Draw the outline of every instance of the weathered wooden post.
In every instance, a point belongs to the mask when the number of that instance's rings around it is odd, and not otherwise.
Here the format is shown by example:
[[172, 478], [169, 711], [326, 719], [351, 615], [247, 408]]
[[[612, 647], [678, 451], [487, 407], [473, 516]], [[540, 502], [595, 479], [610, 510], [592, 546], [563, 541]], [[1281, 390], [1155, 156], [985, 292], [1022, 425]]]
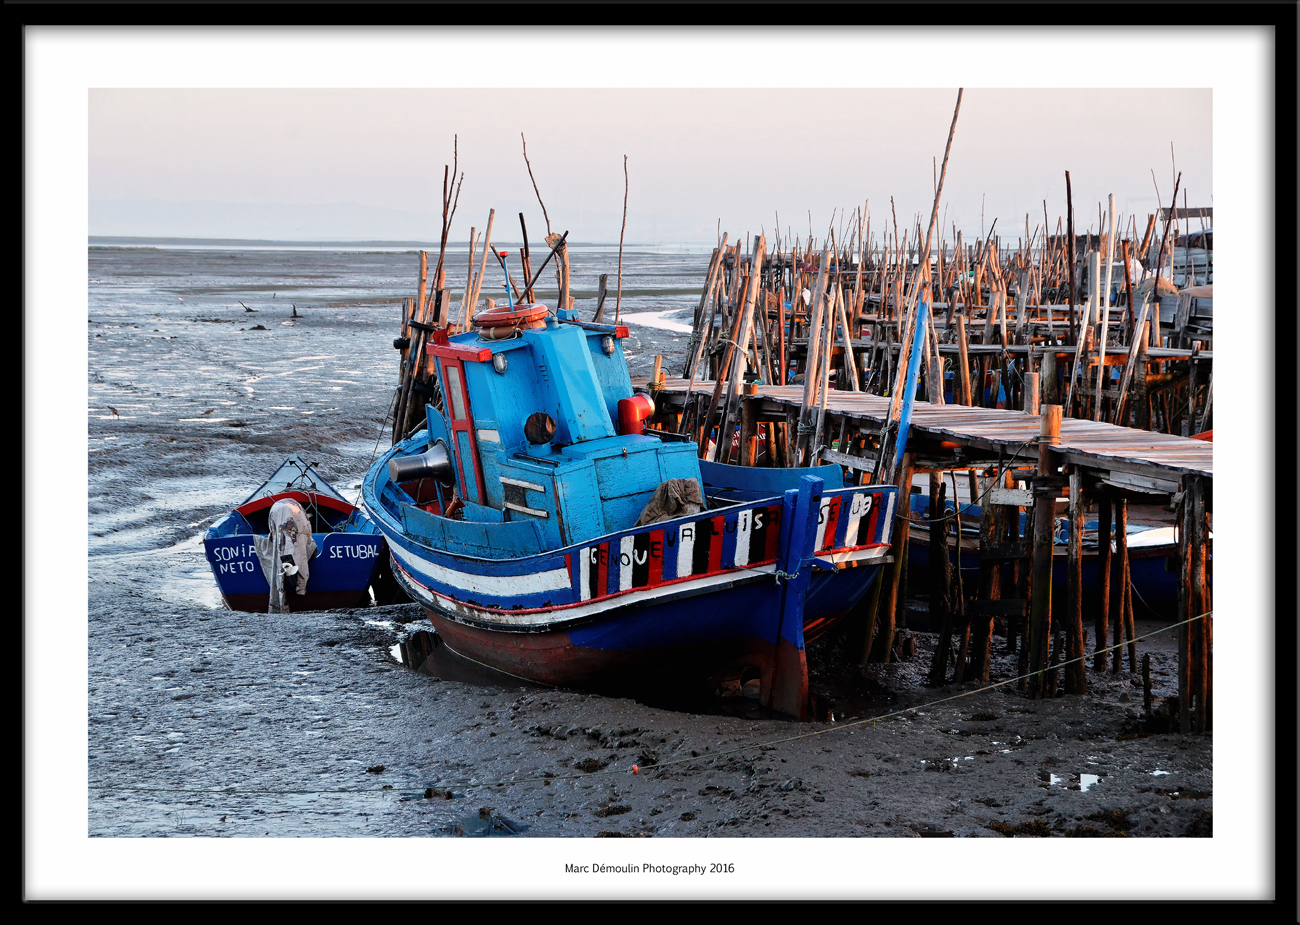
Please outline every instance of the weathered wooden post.
[[1118, 557], [1115, 584], [1114, 599], [1116, 604], [1112, 656], [1112, 673], [1118, 674], [1122, 670], [1123, 652], [1122, 645], [1126, 633], [1130, 639], [1132, 635], [1129, 625], [1129, 614], [1131, 607], [1131, 598], [1128, 592], [1130, 577], [1127, 538], [1127, 499], [1120, 497], [1115, 500], [1115, 523], [1114, 534]]
[[1209, 667], [1210, 635], [1207, 615], [1211, 610], [1206, 569], [1206, 504], [1204, 480], [1198, 476], [1184, 477], [1180, 543], [1182, 566], [1180, 570], [1180, 619], [1190, 621], [1180, 628], [1179, 694], [1181, 731], [1203, 731], [1208, 728], [1210, 717], [1207, 705], [1209, 694]]
[[906, 562], [910, 530], [910, 495], [914, 457], [913, 453], [905, 452], [897, 477], [898, 499], [895, 511], [896, 518], [891, 538], [891, 553], [894, 559], [890, 575], [890, 583], [887, 591], [882, 590], [882, 607], [875, 620], [877, 624], [875, 654], [879, 661], [888, 662], [891, 658], [903, 569]]
[[[1192, 514], [1190, 478], [1183, 477], [1182, 482], [1182, 497], [1178, 510], [1178, 543], [1180, 567], [1179, 576], [1179, 621], [1186, 621], [1196, 614], [1196, 608], [1192, 593], [1191, 554]], [[1177, 631], [1178, 649], [1178, 664], [1177, 671], [1178, 687], [1179, 729], [1183, 734], [1191, 730], [1190, 715], [1191, 688], [1190, 679], [1190, 623], [1182, 622]]]
[[1024, 378], [1023, 409], [1026, 414], [1033, 415], [1038, 415], [1040, 411], [1039, 372], [1027, 372]]
[[1211, 615], [1213, 609], [1209, 584], [1207, 539], [1208, 527], [1208, 481], [1198, 476], [1194, 481], [1194, 535], [1193, 576], [1197, 602], [1197, 638], [1199, 645], [1196, 661], [1197, 682], [1193, 691], [1198, 700], [1195, 715], [1197, 731], [1207, 731], [1211, 725], [1210, 701], [1211, 679], [1210, 669], [1211, 651]]
[[[978, 603], [994, 602], [1001, 599], [1001, 584], [1002, 562], [993, 560], [992, 549], [995, 542], [1005, 541], [1003, 519], [999, 516], [1006, 508], [992, 503], [990, 496], [994, 483], [993, 477], [980, 480], [980, 497], [985, 498], [982, 504], [979, 532], [980, 556]], [[989, 680], [995, 615], [990, 607], [985, 615], [973, 604], [971, 610], [972, 641], [970, 674], [972, 679], [984, 681]]]
[[1093, 660], [1094, 671], [1104, 672], [1107, 662], [1107, 640], [1109, 633], [1112, 553], [1111, 546], [1112, 503], [1109, 493], [1101, 492], [1098, 496], [1098, 578], [1099, 596], [1098, 607], [1095, 619], [1095, 650]]
[[744, 396], [741, 400], [740, 449], [740, 465], [752, 467], [756, 464], [758, 442], [757, 431], [757, 396], [758, 388], [757, 383], [750, 382], [744, 384]]
[[960, 371], [960, 382], [962, 398], [960, 403], [969, 406], [977, 404], [972, 397], [968, 348], [968, 341], [966, 325], [965, 309], [963, 306], [963, 313], [957, 316]]
[[938, 632], [938, 638], [932, 660], [929, 677], [931, 684], [942, 684], [946, 680], [947, 666], [951, 652], [952, 610], [950, 606], [951, 566], [948, 550], [948, 520], [945, 510], [946, 485], [940, 472], [931, 472], [929, 479], [929, 507], [930, 529], [929, 541], [930, 579], [929, 610], [930, 630]]
[[1069, 662], [1065, 671], [1065, 689], [1068, 694], [1087, 694], [1087, 686], [1082, 617], [1082, 543], [1085, 504], [1082, 475], [1076, 465], [1070, 475], [1069, 540], [1067, 569], [1066, 658]]
[[1058, 385], [1057, 358], [1055, 345], [1050, 344], [1045, 348], [1040, 365], [1041, 402], [1045, 404], [1060, 404], [1060, 399]]
[[1059, 441], [1063, 407], [1059, 405], [1045, 405], [1041, 414], [1038, 464], [1033, 487], [1032, 580], [1029, 643], [1029, 670], [1032, 676], [1029, 685], [1031, 696], [1040, 698], [1044, 692], [1044, 672], [1048, 666], [1048, 647], [1051, 631], [1051, 612], [1053, 533], [1055, 502], [1058, 490], [1056, 475], [1056, 457], [1052, 447]]

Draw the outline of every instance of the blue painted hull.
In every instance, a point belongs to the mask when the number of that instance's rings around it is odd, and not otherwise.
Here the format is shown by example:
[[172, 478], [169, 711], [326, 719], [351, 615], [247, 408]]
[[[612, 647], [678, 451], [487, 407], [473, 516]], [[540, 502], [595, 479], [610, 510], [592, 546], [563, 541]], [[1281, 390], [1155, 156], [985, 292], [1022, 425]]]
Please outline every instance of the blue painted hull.
[[[376, 533], [349, 534], [313, 533], [319, 553], [311, 560], [306, 595], [291, 595], [290, 604], [295, 610], [317, 610], [362, 606], [369, 602], [369, 590], [384, 554], [384, 539]], [[253, 535], [244, 535], [204, 537], [205, 553], [224, 601], [230, 609], [251, 612], [267, 612], [270, 589], [256, 554]]]
[[[532, 682], [615, 691], [673, 684], [703, 683], [743, 666], [758, 671], [763, 703], [799, 716], [806, 700], [805, 626], [821, 632], [854, 606], [866, 592], [886, 557], [896, 491], [891, 486], [838, 489], [808, 495], [801, 507], [794, 491], [602, 536], [559, 549], [511, 558], [487, 558], [427, 542], [404, 525], [423, 521], [401, 510], [412, 500], [387, 480], [387, 458], [421, 451], [418, 437], [382, 457], [367, 475], [362, 495], [368, 514], [385, 536], [398, 582], [412, 599], [423, 605], [446, 644], [461, 655]], [[488, 543], [493, 531], [511, 532], [515, 524], [481, 524]], [[794, 546], [804, 541], [802, 557]]]
[[204, 535], [204, 551], [225, 604], [235, 611], [268, 612], [270, 588], [256, 552], [256, 538], [269, 535], [268, 514], [275, 503], [283, 499], [298, 502], [310, 524], [317, 551], [307, 566], [308, 579], [304, 595], [290, 594], [287, 601], [291, 610], [319, 610], [362, 606], [370, 602], [370, 588], [385, 557], [384, 539], [373, 525], [299, 456], [293, 455], [235, 509], [216, 522]]

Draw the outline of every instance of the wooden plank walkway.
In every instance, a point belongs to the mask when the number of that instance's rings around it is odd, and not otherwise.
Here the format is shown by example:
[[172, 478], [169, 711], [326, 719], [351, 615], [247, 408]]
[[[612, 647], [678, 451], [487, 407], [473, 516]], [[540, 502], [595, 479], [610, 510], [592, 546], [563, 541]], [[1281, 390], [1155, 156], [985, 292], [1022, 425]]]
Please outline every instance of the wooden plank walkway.
[[[1067, 418], [1062, 421], [1060, 442], [1054, 447], [1070, 463], [1105, 471], [1125, 472], [1169, 482], [1184, 475], [1213, 476], [1213, 445], [1209, 442], [1102, 423]], [[1017, 411], [955, 405], [934, 405], [919, 400], [914, 403], [911, 422], [914, 436], [1011, 455], [1038, 437], [1040, 418]], [[845, 390], [828, 392], [826, 414], [858, 421], [877, 432], [887, 419], [890, 398]], [[799, 409], [804, 386], [759, 385], [757, 393], [768, 403]], [[661, 393], [683, 400], [689, 384], [686, 379], [667, 378]], [[711, 394], [715, 383], [696, 379], [691, 392]], [[1029, 452], [1028, 459], [1036, 459], [1036, 451]], [[644, 386], [645, 380], [633, 380]]]

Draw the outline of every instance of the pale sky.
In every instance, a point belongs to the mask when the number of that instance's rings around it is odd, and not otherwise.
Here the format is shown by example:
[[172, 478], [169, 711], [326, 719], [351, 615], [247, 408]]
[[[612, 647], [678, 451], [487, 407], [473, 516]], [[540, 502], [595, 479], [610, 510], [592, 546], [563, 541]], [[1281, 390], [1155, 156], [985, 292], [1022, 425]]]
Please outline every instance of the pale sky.
[[[957, 92], [951, 89], [93, 89], [89, 97], [90, 234], [311, 238], [427, 239], [438, 235], [442, 175], [457, 135], [464, 184], [452, 234], [457, 243], [497, 209], [496, 240], [518, 240], [518, 212], [525, 211], [531, 238], [540, 238], [545, 226], [521, 152], [521, 131], [552, 226], [577, 241], [618, 242], [624, 193], [623, 155], [628, 155], [628, 243], [702, 243], [714, 241], [719, 223], [734, 235], [772, 231], [779, 214], [782, 233], [809, 234], [823, 236], [836, 208], [851, 212], [869, 199], [873, 233], [890, 219], [890, 196], [901, 228], [930, 213], [936, 165], [942, 158]], [[1044, 199], [1053, 225], [1065, 213], [1065, 170], [1070, 171], [1078, 228], [1097, 224], [1099, 205], [1113, 192], [1119, 212], [1136, 215], [1140, 231], [1159, 194], [1167, 206], [1176, 163], [1189, 206], [1213, 205], [1210, 89], [967, 89], [963, 96], [939, 218], [973, 236], [997, 220], [1004, 243], [1041, 223]]]

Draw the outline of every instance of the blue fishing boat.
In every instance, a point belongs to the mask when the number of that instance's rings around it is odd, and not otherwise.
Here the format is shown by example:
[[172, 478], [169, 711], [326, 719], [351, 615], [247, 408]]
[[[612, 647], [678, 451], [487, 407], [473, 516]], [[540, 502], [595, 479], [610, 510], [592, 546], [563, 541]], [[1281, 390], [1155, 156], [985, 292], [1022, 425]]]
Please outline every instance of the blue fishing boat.
[[298, 455], [291, 456], [248, 498], [204, 533], [205, 552], [225, 604], [234, 611], [264, 612], [332, 609], [367, 605], [370, 601], [370, 589], [384, 560], [384, 539], [375, 526]]
[[531, 682], [612, 692], [665, 691], [672, 685], [710, 690], [725, 675], [759, 680], [760, 703], [792, 716], [806, 716], [808, 683], [804, 644], [861, 600], [887, 556], [896, 490], [891, 486], [848, 487], [813, 473], [781, 488], [739, 496], [705, 495], [697, 444], [644, 432], [654, 403], [631, 386], [621, 344], [626, 327], [581, 322], [573, 312], [514, 303], [474, 315], [474, 330], [451, 337], [439, 329], [428, 346], [442, 400], [426, 407], [426, 427], [383, 455], [364, 477], [362, 504], [388, 542], [394, 576], [405, 592], [426, 609], [443, 642], [462, 656]]

